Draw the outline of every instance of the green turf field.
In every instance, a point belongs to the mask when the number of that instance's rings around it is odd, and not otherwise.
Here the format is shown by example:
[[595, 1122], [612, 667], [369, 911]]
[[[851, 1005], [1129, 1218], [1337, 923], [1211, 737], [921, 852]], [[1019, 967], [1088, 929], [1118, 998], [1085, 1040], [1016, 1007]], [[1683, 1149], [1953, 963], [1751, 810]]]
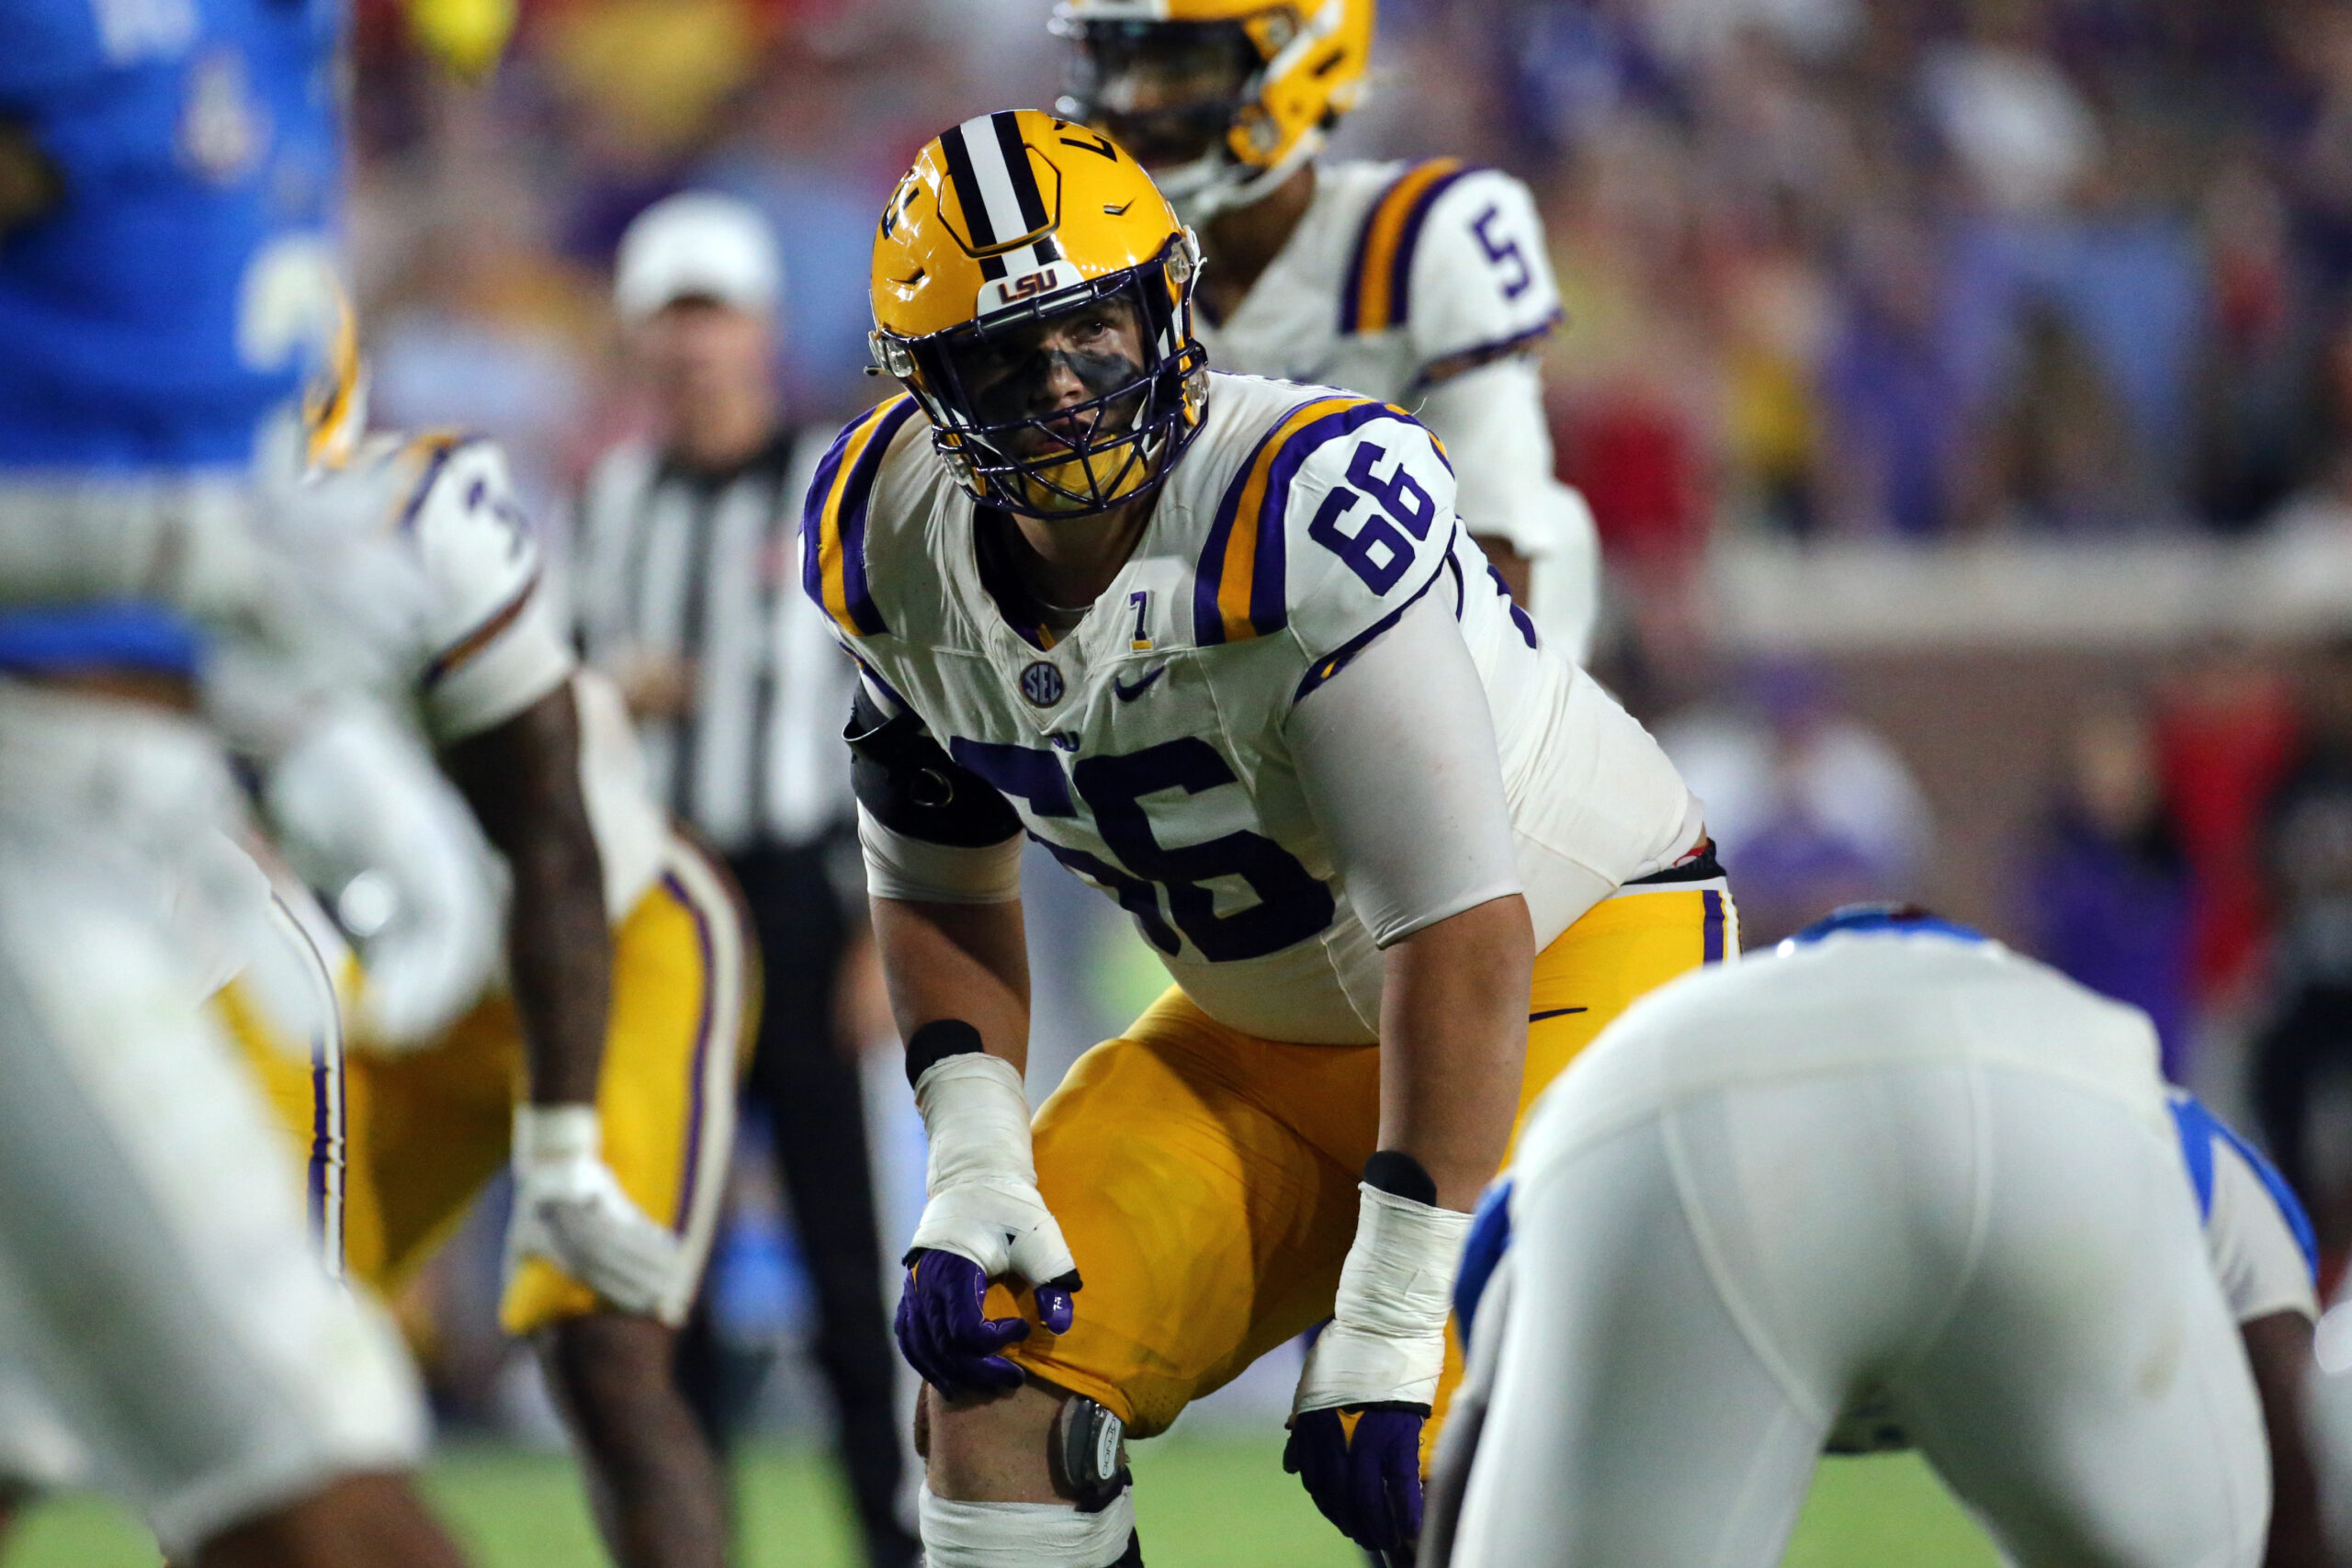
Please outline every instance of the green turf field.
[[[1152, 1568], [1361, 1568], [1361, 1561], [1326, 1526], [1278, 1463], [1278, 1446], [1178, 1437], [1136, 1447], [1139, 1522]], [[1900, 1456], [1833, 1461], [1824, 1467], [1786, 1562], [1803, 1568], [1993, 1568], [1996, 1557], [1921, 1465]], [[431, 1470], [431, 1495], [467, 1543], [479, 1568], [601, 1568], [602, 1562], [566, 1461], [496, 1448], [460, 1448], [445, 1451]], [[853, 1568], [843, 1498], [830, 1465], [804, 1450], [778, 1449], [755, 1454], [747, 1468], [744, 1568]], [[94, 1501], [55, 1502], [34, 1512], [0, 1559], [0, 1568], [155, 1568], [156, 1555], [117, 1514]]]

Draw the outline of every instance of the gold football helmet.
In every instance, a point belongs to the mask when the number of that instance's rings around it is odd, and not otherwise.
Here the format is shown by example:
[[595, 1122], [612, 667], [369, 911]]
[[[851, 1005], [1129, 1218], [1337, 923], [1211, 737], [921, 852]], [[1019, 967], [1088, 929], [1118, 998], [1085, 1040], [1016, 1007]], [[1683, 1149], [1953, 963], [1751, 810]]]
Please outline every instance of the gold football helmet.
[[1115, 137], [1139, 157], [1186, 221], [1197, 223], [1229, 207], [1245, 205], [1268, 192], [1321, 148], [1332, 126], [1360, 101], [1364, 89], [1374, 28], [1374, 0], [1059, 0], [1053, 30], [1077, 43], [1069, 92], [1057, 106], [1059, 111]]
[[874, 359], [916, 397], [932, 421], [935, 447], [976, 500], [1026, 515], [1054, 519], [1097, 513], [1155, 489], [1198, 430], [1206, 385], [1204, 354], [1192, 334], [1191, 300], [1199, 247], [1137, 163], [1109, 139], [1070, 121], [1023, 109], [979, 116], [944, 132], [923, 149], [888, 202], [878, 225], [871, 275]]

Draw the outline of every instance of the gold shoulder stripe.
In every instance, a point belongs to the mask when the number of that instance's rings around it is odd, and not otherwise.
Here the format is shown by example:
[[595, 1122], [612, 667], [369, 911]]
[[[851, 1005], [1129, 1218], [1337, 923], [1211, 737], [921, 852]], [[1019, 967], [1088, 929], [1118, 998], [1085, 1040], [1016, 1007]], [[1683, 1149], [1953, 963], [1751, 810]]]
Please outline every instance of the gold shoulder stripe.
[[873, 600], [865, 576], [865, 539], [867, 508], [883, 457], [899, 428], [917, 410], [912, 397], [901, 395], [881, 404], [846, 428], [820, 463], [804, 507], [804, 589], [849, 636], [875, 635], [888, 629]]
[[1443, 188], [1470, 169], [1459, 159], [1441, 158], [1419, 164], [1398, 178], [1374, 202], [1362, 230], [1343, 288], [1340, 330], [1347, 334], [1381, 333], [1407, 321], [1412, 251], [1430, 205]]
[[1373, 418], [1400, 417], [1386, 406], [1350, 395], [1315, 399], [1290, 411], [1261, 441], [1225, 492], [1195, 572], [1195, 640], [1204, 645], [1264, 635], [1286, 625], [1286, 564], [1282, 535], [1290, 482], [1301, 463], [1325, 441]]

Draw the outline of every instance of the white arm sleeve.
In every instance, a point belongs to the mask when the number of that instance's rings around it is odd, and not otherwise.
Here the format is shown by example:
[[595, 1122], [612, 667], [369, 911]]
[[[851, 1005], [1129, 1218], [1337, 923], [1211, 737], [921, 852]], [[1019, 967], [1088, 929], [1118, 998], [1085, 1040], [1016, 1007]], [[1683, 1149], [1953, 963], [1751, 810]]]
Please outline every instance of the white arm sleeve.
[[1440, 594], [1425, 594], [1293, 710], [1284, 729], [1310, 808], [1327, 836], [1355, 914], [1382, 948], [1458, 912], [1522, 890], [1488, 704], [1475, 664]]
[[952, 904], [1009, 903], [1019, 899], [1022, 840], [1018, 835], [995, 845], [967, 847], [935, 844], [899, 833], [878, 820], [861, 804], [856, 814], [869, 895], [908, 901]]
[[1455, 513], [1473, 535], [1501, 537], [1534, 564], [1532, 612], [1542, 633], [1580, 664], [1585, 657], [1599, 604], [1600, 554], [1593, 518], [1580, 492], [1556, 479], [1538, 367], [1523, 355], [1482, 365], [1429, 389], [1415, 413], [1444, 444], [1456, 478]]

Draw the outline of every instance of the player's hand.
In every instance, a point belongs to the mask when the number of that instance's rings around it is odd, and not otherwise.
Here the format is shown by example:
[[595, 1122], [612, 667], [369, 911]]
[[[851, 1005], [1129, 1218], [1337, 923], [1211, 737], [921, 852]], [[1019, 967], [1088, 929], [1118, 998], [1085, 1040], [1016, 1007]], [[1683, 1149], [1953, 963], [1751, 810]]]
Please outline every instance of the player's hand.
[[1389, 1553], [1391, 1562], [1408, 1562], [1422, 1525], [1423, 1495], [1419, 1467], [1420, 1435], [1430, 1409], [1426, 1405], [1394, 1404], [1366, 1406], [1328, 1407], [1295, 1416], [1283, 1457], [1284, 1472], [1299, 1475], [1320, 1512], [1346, 1535], [1367, 1551]]
[[680, 1256], [679, 1239], [633, 1203], [601, 1157], [595, 1110], [586, 1105], [524, 1106], [516, 1109], [514, 1161], [516, 1192], [505, 1246], [509, 1273], [526, 1257], [543, 1258], [626, 1314], [655, 1314], [676, 1278]]
[[[896, 1315], [895, 1331], [903, 1356], [925, 1381], [949, 1396], [1012, 1392], [1023, 1382], [1020, 1369], [999, 1352], [1029, 1336], [1030, 1325], [1021, 1316], [987, 1318], [983, 1307], [990, 1279], [978, 1263], [944, 1249], [918, 1249], [908, 1254], [906, 1283]], [[1038, 1316], [1050, 1333], [1066, 1333], [1075, 1319], [1072, 1294], [1080, 1282], [1075, 1270], [1034, 1289]]]
[[1295, 1397], [1284, 1469], [1299, 1476], [1319, 1508], [1342, 1532], [1370, 1551], [1410, 1555], [1423, 1515], [1419, 1454], [1420, 1431], [1435, 1399], [1442, 1366], [1453, 1280], [1471, 1217], [1404, 1194], [1413, 1190], [1433, 1199], [1434, 1184], [1410, 1157], [1385, 1151], [1367, 1162], [1356, 1238], [1343, 1267], [1332, 1320], [1310, 1349]]
[[1022, 1372], [1001, 1351], [1028, 1336], [1031, 1326], [1021, 1317], [989, 1319], [983, 1314], [987, 1287], [995, 1279], [1017, 1279], [1032, 1286], [1039, 1319], [1051, 1333], [1067, 1332], [1073, 1319], [1072, 1293], [1081, 1287], [1076, 1263], [1058, 1224], [1037, 1190], [1019, 1072], [1004, 1060], [972, 1050], [945, 1056], [919, 1074], [915, 1090], [932, 1141], [927, 1204], [906, 1257], [908, 1274], [895, 1325], [902, 1353], [922, 1378], [947, 1395], [1007, 1392], [1021, 1385]]
[[1021, 1385], [1021, 1371], [999, 1352], [1029, 1335], [1030, 1325], [1023, 1317], [987, 1318], [983, 1305], [988, 1284], [996, 1278], [1015, 1277], [1033, 1283], [1037, 1315], [1050, 1333], [1067, 1333], [1074, 1318], [1072, 1294], [1082, 1283], [1059, 1227], [1031, 1180], [1001, 1176], [970, 1178], [940, 1188], [928, 1203], [907, 1258], [908, 1276], [896, 1320], [897, 1336], [907, 1360], [928, 1382], [946, 1394], [1007, 1392]]

